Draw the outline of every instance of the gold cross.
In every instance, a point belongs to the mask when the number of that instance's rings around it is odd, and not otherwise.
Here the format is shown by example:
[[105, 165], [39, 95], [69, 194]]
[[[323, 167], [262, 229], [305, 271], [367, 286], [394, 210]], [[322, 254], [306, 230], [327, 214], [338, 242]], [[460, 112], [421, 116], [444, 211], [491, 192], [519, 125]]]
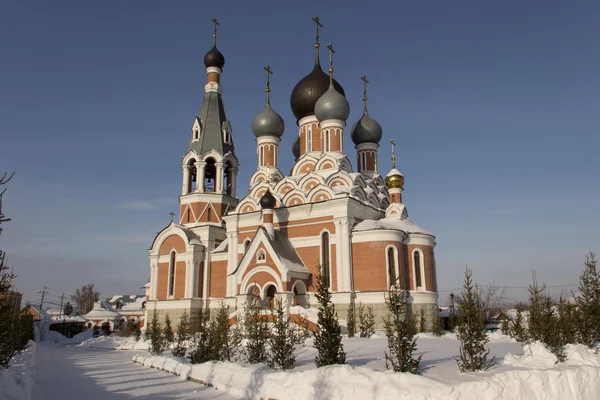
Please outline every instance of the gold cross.
[[330, 43], [326, 46], [329, 50], [330, 58], [329, 67], [330, 81], [330, 85], [333, 85], [333, 71], [334, 73], [333, 66], [333, 55], [335, 52], [331, 43]]
[[170, 221], [172, 224], [175, 214], [173, 212], [171, 212], [169, 213], [170, 217]]
[[395, 154], [395, 143], [393, 139], [391, 139], [390, 142], [392, 146], [392, 159], [391, 157], [392, 163], [392, 169], [396, 168], [395, 167], [395, 159], [396, 161]]
[[274, 73], [271, 70], [269, 65], [268, 65], [265, 67], [264, 68], [267, 73], [267, 85], [266, 89], [267, 99], [267, 105], [270, 105], [270, 75]]
[[217, 26], [220, 25], [217, 19], [215, 18], [213, 18], [212, 21], [214, 25], [213, 35], [214, 45], [216, 48], [217, 29]]
[[362, 82], [363, 80], [364, 90], [363, 95], [364, 109], [364, 113], [367, 113], [367, 85], [369, 82], [366, 77], [366, 75], [363, 75], [361, 78]]

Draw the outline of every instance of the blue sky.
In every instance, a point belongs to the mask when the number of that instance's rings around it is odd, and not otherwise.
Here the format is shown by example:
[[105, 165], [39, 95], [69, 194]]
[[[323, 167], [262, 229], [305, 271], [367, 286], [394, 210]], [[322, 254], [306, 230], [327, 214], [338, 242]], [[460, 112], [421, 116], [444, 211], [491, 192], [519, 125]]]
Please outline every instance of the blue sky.
[[[139, 292], [149, 274], [147, 250], [154, 235], [169, 223], [169, 211], [176, 211], [181, 181], [180, 160], [186, 148], [193, 119], [200, 106], [205, 78], [203, 55], [212, 46], [212, 17], [220, 18], [219, 47], [227, 59], [223, 75], [224, 99], [241, 165], [237, 193], [244, 193], [256, 160], [250, 121], [264, 107], [264, 65], [272, 67], [272, 105], [287, 122], [280, 159], [284, 172], [293, 166], [290, 145], [297, 132], [288, 101], [293, 86], [313, 68], [314, 14], [322, 19], [321, 44], [334, 43], [336, 79], [343, 85], [351, 106], [350, 124], [361, 116], [362, 75], [369, 77], [369, 111], [383, 126], [380, 170], [390, 169], [388, 139], [397, 142], [397, 166], [406, 177], [404, 200], [413, 221], [435, 233], [440, 302], [444, 304], [450, 289], [460, 287], [465, 263], [473, 269], [476, 282], [526, 287], [535, 268], [539, 280], [555, 286], [576, 283], [586, 251], [599, 250], [600, 216], [598, 209], [600, 170], [596, 161], [599, 147], [600, 83], [598, 46], [600, 6], [597, 2], [529, 1], [479, 2], [475, 1], [387, 2], [202, 2], [194, 1], [0, 2], [0, 171], [18, 171], [4, 196], [4, 213], [14, 220], [5, 225], [0, 244], [18, 275], [16, 285], [30, 301], [37, 301], [40, 288], [47, 286], [52, 299], [93, 281], [104, 295]], [[356, 154], [347, 139], [345, 150], [353, 162]], [[525, 289], [511, 290], [513, 298], [524, 297]]]

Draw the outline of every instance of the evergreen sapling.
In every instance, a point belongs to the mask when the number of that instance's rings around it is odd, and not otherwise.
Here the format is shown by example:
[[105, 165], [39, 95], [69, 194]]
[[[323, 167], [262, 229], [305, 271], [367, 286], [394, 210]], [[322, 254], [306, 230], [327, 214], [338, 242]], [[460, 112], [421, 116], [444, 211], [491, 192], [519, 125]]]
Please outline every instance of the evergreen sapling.
[[421, 356], [416, 357], [412, 354], [417, 350], [416, 341], [416, 328], [413, 320], [407, 317], [408, 315], [406, 303], [406, 292], [402, 287], [398, 279], [390, 289], [385, 299], [386, 306], [388, 310], [388, 314], [386, 319], [384, 319], [384, 325], [387, 342], [388, 351], [385, 352], [386, 368], [398, 372], [406, 372], [417, 374], [421, 372], [420, 364]]
[[315, 359], [315, 364], [319, 367], [329, 365], [346, 363], [346, 354], [343, 347], [342, 341], [341, 330], [335, 309], [335, 305], [331, 301], [331, 295], [328, 285], [324, 280], [320, 272], [316, 275], [316, 291], [315, 295], [319, 303], [318, 312], [318, 321], [316, 331], [314, 334], [314, 347], [317, 349], [318, 353]]
[[489, 340], [488, 336], [485, 330], [485, 310], [482, 308], [478, 293], [472, 282], [472, 272], [466, 267], [465, 276], [465, 281], [463, 288], [462, 300], [459, 305], [458, 310], [458, 316], [457, 337], [460, 342], [460, 358], [456, 360], [461, 372], [470, 372], [490, 369], [495, 363], [495, 357], [489, 358], [489, 350], [485, 350], [485, 345]]
[[267, 338], [269, 334], [268, 324], [266, 319], [261, 313], [259, 298], [254, 296], [250, 301], [250, 303], [245, 305], [245, 317], [243, 323], [246, 336], [246, 363], [253, 364], [262, 363], [267, 361], [267, 353], [266, 348]]
[[281, 299], [277, 299], [271, 314], [273, 319], [272, 328], [268, 340], [270, 347], [270, 352], [268, 358], [268, 364], [271, 368], [275, 368], [283, 370], [289, 370], [293, 368], [296, 356], [294, 352], [294, 346], [296, 342], [295, 337], [295, 330], [292, 326], [282, 302]]

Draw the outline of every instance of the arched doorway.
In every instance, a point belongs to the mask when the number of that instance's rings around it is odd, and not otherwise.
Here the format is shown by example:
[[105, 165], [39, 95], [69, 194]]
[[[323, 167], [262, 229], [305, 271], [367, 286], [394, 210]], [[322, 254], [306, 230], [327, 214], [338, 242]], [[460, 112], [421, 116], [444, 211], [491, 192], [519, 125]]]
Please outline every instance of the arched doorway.
[[265, 308], [273, 308], [274, 304], [275, 296], [277, 292], [276, 286], [272, 284], [269, 284], [265, 290], [264, 300], [264, 304], [263, 302]]
[[308, 308], [308, 303], [306, 293], [307, 293], [306, 288], [306, 287], [303, 281], [296, 281], [294, 284], [293, 288], [294, 298], [294, 303], [295, 307], [296, 305], [304, 308]]

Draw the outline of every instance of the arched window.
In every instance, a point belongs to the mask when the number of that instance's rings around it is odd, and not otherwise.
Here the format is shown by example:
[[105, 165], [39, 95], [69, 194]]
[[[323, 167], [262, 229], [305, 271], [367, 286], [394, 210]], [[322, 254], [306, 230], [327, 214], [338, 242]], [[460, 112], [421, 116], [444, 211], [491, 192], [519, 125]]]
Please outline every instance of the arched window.
[[396, 264], [397, 264], [396, 260], [397, 258], [393, 247], [388, 247], [387, 252], [387, 263], [388, 271], [389, 287], [393, 286], [396, 282], [397, 277], [396, 272]]
[[323, 151], [330, 151], [330, 130], [328, 129], [324, 131], [323, 136], [323, 143], [324, 141], [323, 147]]
[[265, 262], [266, 260], [266, 253], [264, 249], [260, 249], [257, 253], [257, 262]]
[[175, 251], [172, 251], [170, 255], [169, 270], [168, 294], [168, 296], [172, 296], [174, 295], [175, 275], [175, 271], [176, 255]]
[[212, 158], [208, 158], [206, 161], [204, 181], [204, 192], [214, 192], [216, 183], [216, 161]]
[[415, 283], [416, 289], [424, 288], [423, 287], [422, 270], [422, 261], [421, 252], [417, 250], [415, 250], [413, 254], [414, 260], [413, 264], [415, 277]]
[[233, 185], [232, 178], [232, 173], [233, 173], [231, 164], [228, 160], [225, 164], [225, 191], [227, 195], [231, 196], [232, 194], [232, 183]]
[[330, 254], [329, 233], [324, 231], [321, 236], [321, 272], [324, 282], [327, 287], [331, 287], [330, 276]]
[[306, 129], [306, 152], [308, 152], [312, 151], [312, 125], [308, 125]]
[[250, 239], [246, 239], [244, 243], [244, 253], [246, 253], [247, 252], [249, 247], [251, 243]]
[[196, 190], [197, 180], [197, 171], [194, 158], [188, 162], [187, 166], [188, 172], [187, 193], [188, 193], [192, 192]]
[[211, 209], [210, 204], [207, 208], [207, 221], [211, 221]]

